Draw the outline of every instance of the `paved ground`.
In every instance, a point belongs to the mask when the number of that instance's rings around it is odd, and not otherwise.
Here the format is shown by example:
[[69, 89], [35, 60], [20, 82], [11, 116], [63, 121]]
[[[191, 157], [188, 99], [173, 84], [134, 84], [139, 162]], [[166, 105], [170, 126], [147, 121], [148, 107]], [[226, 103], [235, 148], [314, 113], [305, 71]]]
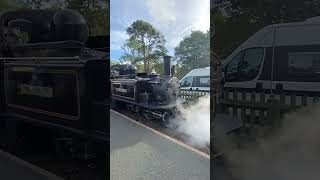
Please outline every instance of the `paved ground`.
[[0, 151], [0, 179], [3, 180], [55, 180], [62, 180], [62, 179], [42, 169], [15, 157], [10, 154], [6, 153], [7, 152]]
[[166, 179], [167, 180], [210, 180], [210, 162], [209, 158], [180, 145], [175, 142], [133, 122], [111, 110], [110, 115], [111, 152], [110, 159], [110, 170], [111, 180], [128, 180], [132, 179], [147, 180], [147, 179], [160, 180]]
[[211, 173], [211, 177], [215, 180], [237, 180], [235, 179], [234, 179], [230, 173], [231, 172], [226, 169], [226, 165], [224, 164], [222, 160], [218, 159], [216, 160], [212, 160], [214, 161], [213, 164], [213, 171]]

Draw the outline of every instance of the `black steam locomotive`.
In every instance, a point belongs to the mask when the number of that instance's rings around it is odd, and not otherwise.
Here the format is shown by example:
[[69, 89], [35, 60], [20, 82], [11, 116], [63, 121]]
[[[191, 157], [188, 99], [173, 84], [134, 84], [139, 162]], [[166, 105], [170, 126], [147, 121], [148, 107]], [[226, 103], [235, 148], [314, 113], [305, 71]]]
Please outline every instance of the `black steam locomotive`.
[[174, 76], [175, 72], [175, 68], [171, 64], [171, 56], [164, 56], [164, 77], [160, 78], [159, 74], [153, 73], [149, 74], [145, 73], [137, 73], [137, 68], [133, 65], [115, 65], [111, 67], [111, 84], [112, 98], [118, 108], [126, 106], [132, 111], [136, 113], [142, 113], [148, 120], [153, 118], [158, 119], [163, 121], [161, 122], [167, 122], [168, 118], [174, 115], [176, 108], [178, 104], [184, 101], [178, 97], [179, 88], [179, 84], [178, 79]]
[[31, 125], [48, 129], [54, 132], [56, 139], [70, 141], [81, 149], [91, 145], [106, 152], [109, 135], [109, 94], [110, 85], [106, 82], [110, 79], [108, 54], [103, 51], [107, 51], [108, 37], [89, 37], [89, 29], [83, 16], [76, 11], [64, 9], [55, 11], [47, 10], [30, 10], [10, 11], [2, 14], [0, 18], [0, 91], [0, 124], [0, 131], [1, 145], [7, 145], [16, 142], [18, 134]]

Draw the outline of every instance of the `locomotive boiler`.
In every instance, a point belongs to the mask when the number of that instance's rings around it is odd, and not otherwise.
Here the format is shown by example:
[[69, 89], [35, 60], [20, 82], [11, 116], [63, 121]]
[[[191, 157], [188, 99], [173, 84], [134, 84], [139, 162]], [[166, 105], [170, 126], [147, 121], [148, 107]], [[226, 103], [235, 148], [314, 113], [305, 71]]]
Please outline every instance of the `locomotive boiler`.
[[174, 77], [175, 69], [172, 65], [171, 58], [170, 56], [163, 56], [164, 64], [164, 76], [161, 78], [159, 74], [153, 73], [137, 73], [137, 68], [133, 65], [115, 65], [111, 67], [111, 84], [112, 98], [118, 108], [119, 106], [123, 107], [126, 106], [130, 110], [136, 113], [140, 113], [148, 119], [154, 118], [162, 121], [163, 122], [167, 122], [170, 117], [175, 114], [176, 109], [178, 104], [183, 102], [182, 99], [178, 98], [179, 86], [178, 78]]
[[[3, 129], [0, 134], [6, 140], [0, 143], [7, 145], [14, 142], [19, 130], [23, 131], [26, 124], [49, 129], [54, 132], [56, 139], [70, 141], [79, 148], [79, 152], [91, 145], [105, 150], [109, 137], [109, 91], [110, 87], [107, 80], [111, 77], [108, 71], [109, 67], [108, 55], [105, 51], [108, 37], [89, 37], [88, 26], [83, 16], [75, 10], [28, 10], [10, 11], [2, 14], [0, 18], [0, 65], [0, 73], [1, 77], [0, 86], [1, 128]], [[98, 49], [98, 42], [103, 42], [100, 47]], [[95, 44], [94, 48], [90, 48], [90, 44]]]

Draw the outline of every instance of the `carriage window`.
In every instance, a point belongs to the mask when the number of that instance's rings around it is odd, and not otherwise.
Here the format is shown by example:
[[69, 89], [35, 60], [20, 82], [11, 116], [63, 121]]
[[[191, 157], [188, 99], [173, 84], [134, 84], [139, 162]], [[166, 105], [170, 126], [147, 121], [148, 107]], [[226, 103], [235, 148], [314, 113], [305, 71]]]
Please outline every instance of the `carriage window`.
[[226, 71], [226, 81], [233, 82], [249, 81], [254, 79], [258, 74], [260, 69], [263, 57], [264, 52], [264, 48], [253, 48], [245, 51], [236, 56], [228, 65]]
[[190, 77], [186, 77], [182, 82], [181, 80], [181, 87], [190, 87], [192, 85], [193, 77], [192, 76], [188, 76]]
[[308, 53], [294, 53], [288, 54], [289, 60], [289, 65], [288, 63], [290, 73], [320, 73], [320, 53], [318, 52], [313, 52]]

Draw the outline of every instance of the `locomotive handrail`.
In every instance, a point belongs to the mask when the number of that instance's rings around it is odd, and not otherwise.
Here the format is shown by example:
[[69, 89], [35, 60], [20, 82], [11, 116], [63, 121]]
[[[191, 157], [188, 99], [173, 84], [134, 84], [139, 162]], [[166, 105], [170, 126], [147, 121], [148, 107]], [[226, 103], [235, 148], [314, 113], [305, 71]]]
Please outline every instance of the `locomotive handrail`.
[[76, 56], [72, 57], [0, 57], [0, 60], [79, 60], [80, 58], [79, 56]]

